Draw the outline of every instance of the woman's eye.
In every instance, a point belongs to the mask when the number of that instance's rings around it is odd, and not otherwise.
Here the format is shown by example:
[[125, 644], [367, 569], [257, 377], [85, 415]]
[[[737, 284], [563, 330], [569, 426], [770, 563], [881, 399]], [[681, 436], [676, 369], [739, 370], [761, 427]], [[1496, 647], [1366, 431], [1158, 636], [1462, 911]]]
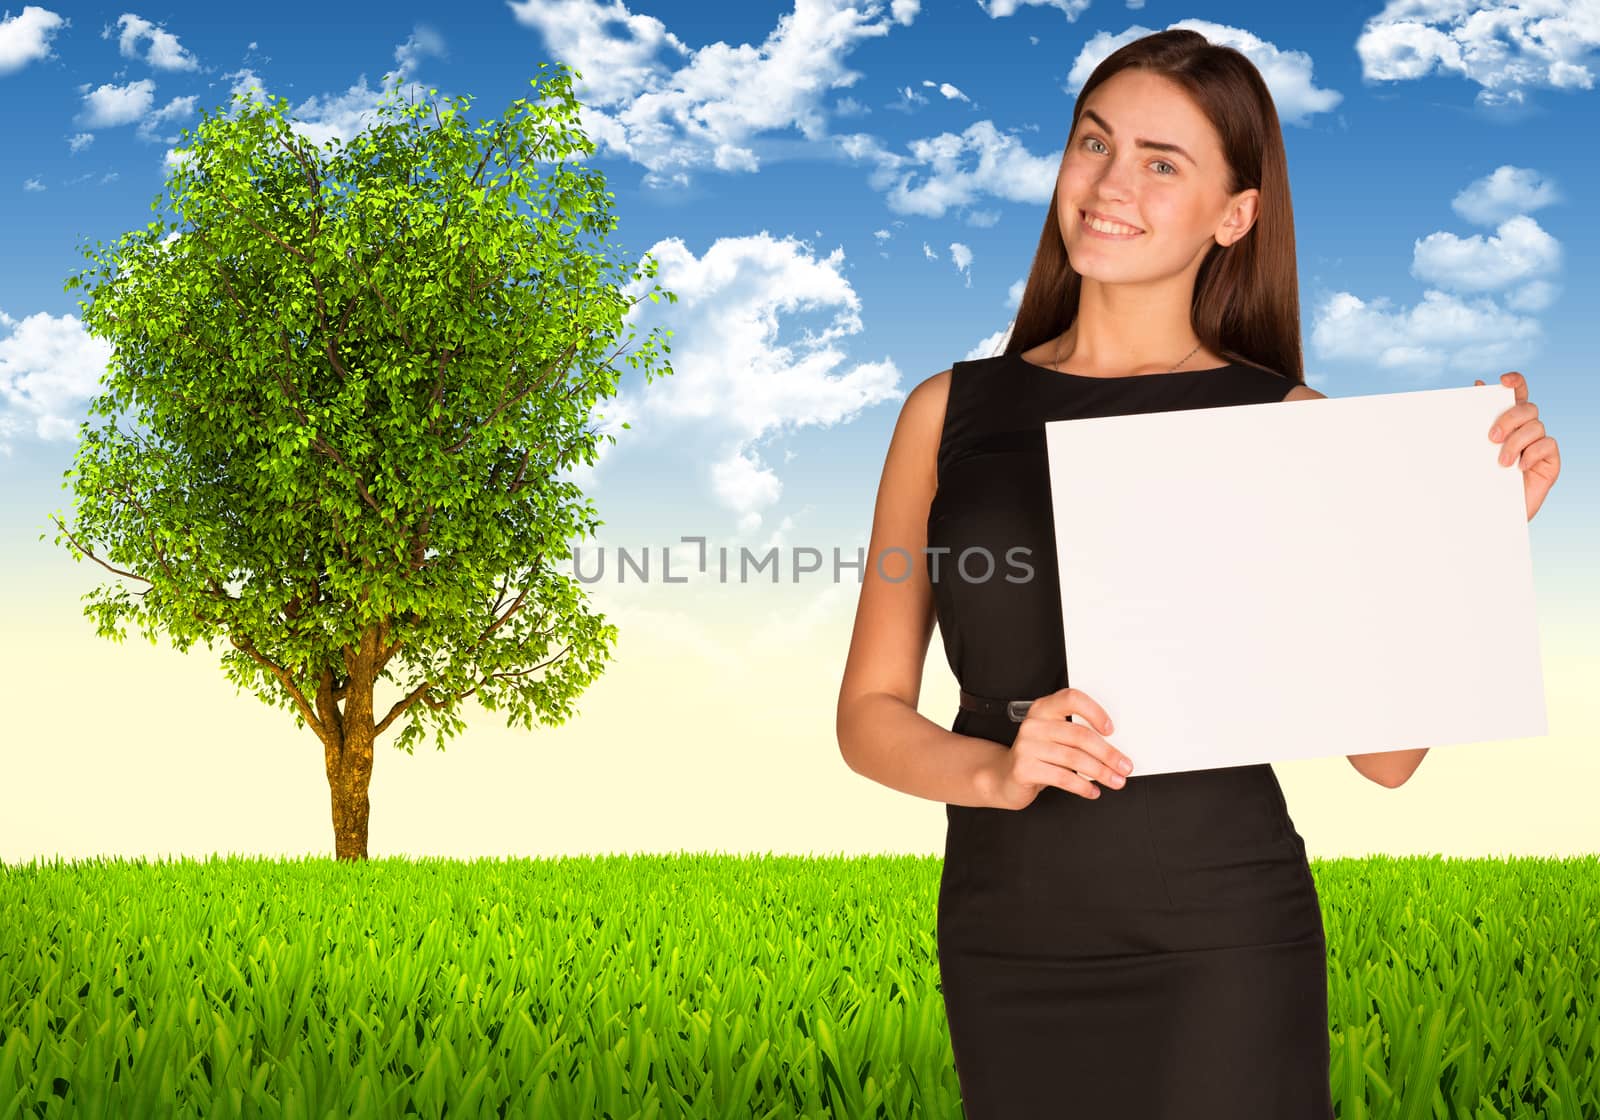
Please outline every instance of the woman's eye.
[[[1176, 174], [1176, 167], [1165, 161], [1153, 161], [1153, 165], [1168, 168], [1166, 172], [1160, 173], [1164, 176], [1167, 176]], [[1097, 137], [1085, 137], [1084, 143], [1089, 144], [1104, 145]]]

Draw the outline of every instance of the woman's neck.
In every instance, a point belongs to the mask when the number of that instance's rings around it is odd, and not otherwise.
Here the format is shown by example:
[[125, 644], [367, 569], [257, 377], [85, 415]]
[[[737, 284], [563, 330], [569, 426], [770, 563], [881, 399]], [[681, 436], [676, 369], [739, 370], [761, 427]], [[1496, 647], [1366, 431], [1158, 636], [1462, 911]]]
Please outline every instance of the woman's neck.
[[1078, 313], [1071, 326], [1054, 341], [1042, 347], [1046, 363], [1059, 369], [1091, 371], [1104, 376], [1124, 376], [1213, 367], [1225, 362], [1205, 347], [1189, 322], [1192, 285], [1181, 291], [1178, 285], [1170, 285], [1167, 292], [1142, 287], [1136, 292], [1124, 286], [1109, 286], [1085, 277], [1080, 289]]

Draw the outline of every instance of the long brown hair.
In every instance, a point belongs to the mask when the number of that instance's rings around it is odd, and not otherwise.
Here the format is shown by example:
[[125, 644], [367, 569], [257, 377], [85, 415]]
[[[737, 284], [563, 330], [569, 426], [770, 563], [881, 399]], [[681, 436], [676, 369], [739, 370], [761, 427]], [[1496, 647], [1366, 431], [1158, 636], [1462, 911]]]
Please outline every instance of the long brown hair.
[[[1281, 127], [1269, 89], [1254, 65], [1238, 50], [1213, 44], [1194, 30], [1174, 29], [1152, 34], [1123, 45], [1097, 66], [1075, 99], [1069, 143], [1087, 99], [1100, 84], [1122, 69], [1137, 68], [1157, 74], [1181, 86], [1216, 129], [1229, 170], [1228, 193], [1258, 188], [1257, 218], [1246, 235], [1227, 247], [1214, 243], [1197, 271], [1191, 309], [1192, 327], [1204, 346], [1228, 360], [1258, 366], [1299, 384], [1304, 382], [1293, 217]], [[1055, 189], [1004, 355], [1017, 355], [1063, 333], [1076, 318], [1082, 279], [1070, 265], [1060, 230]]]

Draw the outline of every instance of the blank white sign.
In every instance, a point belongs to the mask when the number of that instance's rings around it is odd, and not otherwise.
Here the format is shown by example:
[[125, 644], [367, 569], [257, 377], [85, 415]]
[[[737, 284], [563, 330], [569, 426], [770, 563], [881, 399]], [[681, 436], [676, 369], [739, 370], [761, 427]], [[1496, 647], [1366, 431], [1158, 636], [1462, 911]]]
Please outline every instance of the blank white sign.
[[1497, 463], [1502, 446], [1486, 434], [1515, 398], [1505, 385], [1483, 386], [1051, 421], [1045, 424], [1069, 681], [1102, 705], [1116, 723], [1109, 741], [1134, 761], [1134, 775], [1542, 736], [1548, 731], [1521, 470]]

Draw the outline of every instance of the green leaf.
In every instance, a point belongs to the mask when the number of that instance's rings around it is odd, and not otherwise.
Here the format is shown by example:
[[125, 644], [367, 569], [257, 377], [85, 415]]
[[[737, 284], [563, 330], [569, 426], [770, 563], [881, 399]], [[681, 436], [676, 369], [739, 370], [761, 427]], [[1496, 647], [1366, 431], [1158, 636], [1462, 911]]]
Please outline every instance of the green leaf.
[[[86, 330], [112, 348], [106, 375], [81, 433], [72, 474], [74, 538], [135, 577], [142, 594], [104, 595], [84, 608], [100, 634], [115, 638], [125, 620], [183, 650], [199, 640], [224, 644], [224, 669], [240, 688], [325, 732], [315, 698], [325, 673], [371, 698], [372, 674], [349, 674], [380, 632], [398, 648], [382, 673], [405, 696], [427, 689], [388, 726], [406, 750], [430, 727], [440, 743], [461, 729], [464, 693], [515, 723], [561, 722], [604, 669], [616, 636], [553, 559], [597, 527], [582, 493], [557, 477], [598, 440], [573, 440], [618, 391], [617, 358], [633, 268], [565, 232], [616, 227], [597, 168], [562, 166], [586, 150], [567, 69], [555, 68], [509, 108], [505, 129], [467, 129], [459, 119], [472, 100], [386, 102], [370, 127], [338, 144], [309, 142], [295, 132], [287, 99], [232, 98], [226, 112], [204, 109], [183, 150], [187, 158], [151, 205], [172, 215], [83, 252], [91, 266], [71, 277]], [[656, 376], [671, 374], [661, 348], [647, 344], [623, 360]], [[526, 590], [519, 608], [486, 639], [484, 619]], [[485, 157], [495, 170], [493, 194], [472, 176]], [[491, 412], [509, 392], [523, 392], [526, 406]], [[485, 283], [499, 271], [543, 283]], [[529, 357], [563, 365], [542, 379]], [[559, 169], [541, 179], [534, 157]]]

